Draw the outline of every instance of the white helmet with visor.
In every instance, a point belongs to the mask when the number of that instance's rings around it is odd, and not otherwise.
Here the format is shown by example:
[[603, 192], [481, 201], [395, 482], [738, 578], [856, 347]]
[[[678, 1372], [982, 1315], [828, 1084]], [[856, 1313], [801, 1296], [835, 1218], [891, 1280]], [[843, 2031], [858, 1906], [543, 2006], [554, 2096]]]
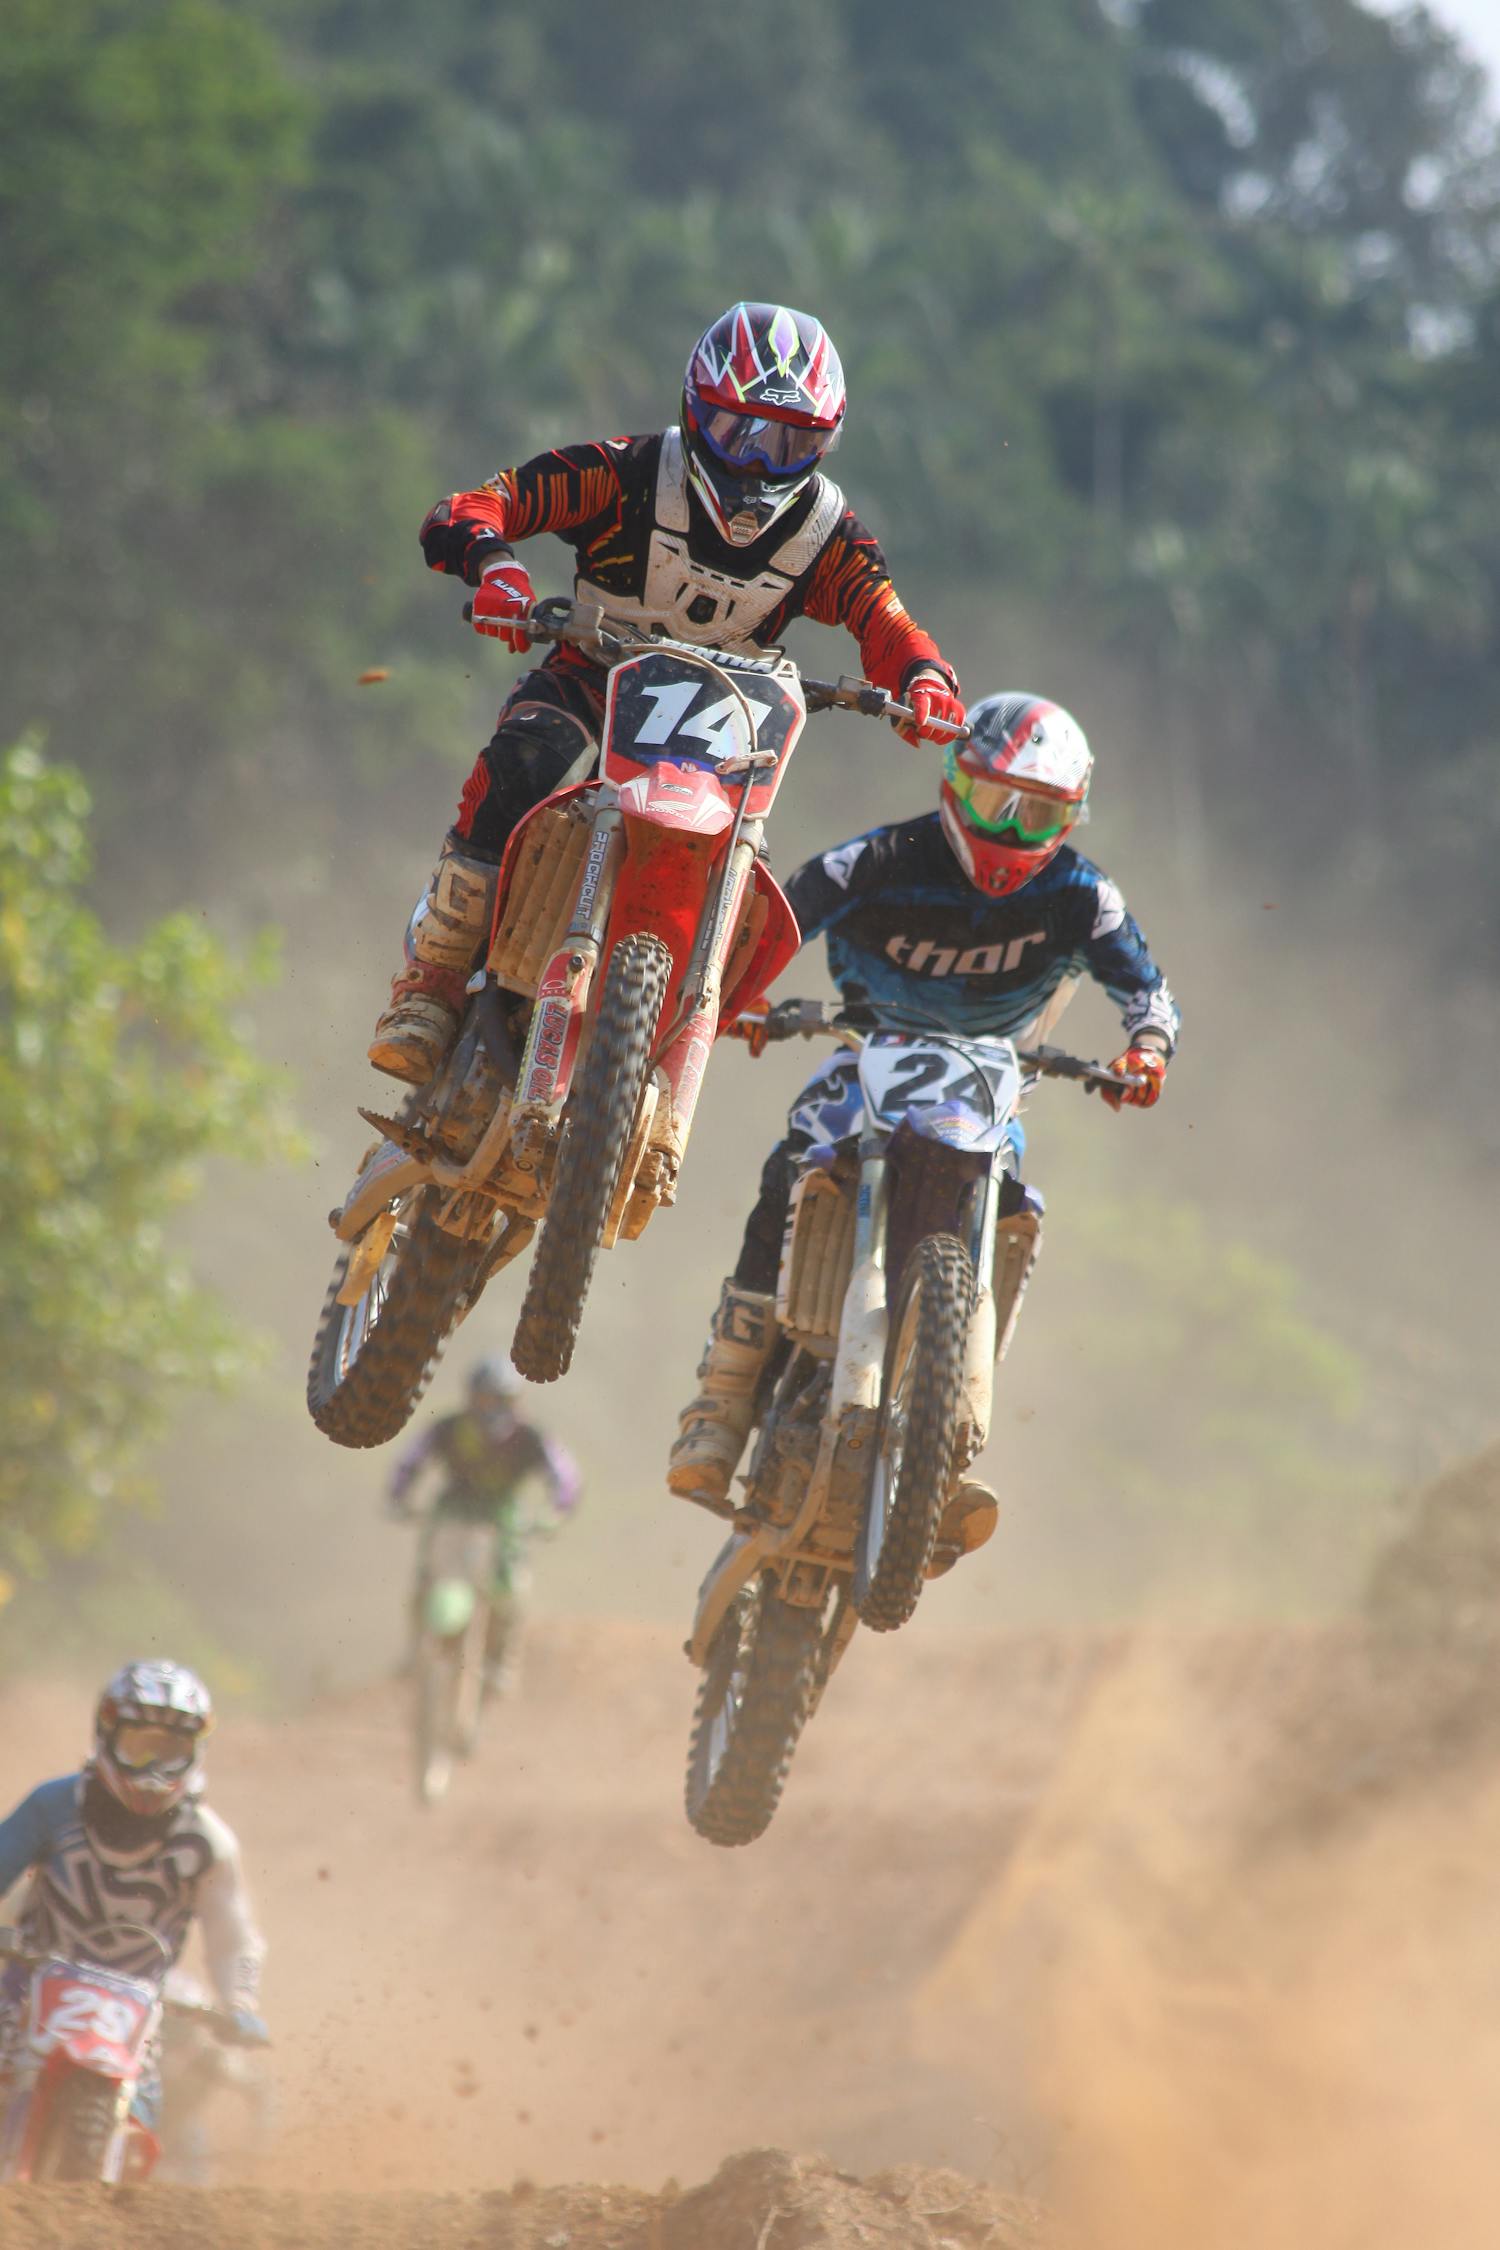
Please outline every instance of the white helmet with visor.
[[93, 1768], [104, 1787], [130, 1812], [147, 1817], [168, 1811], [201, 1786], [200, 1748], [214, 1721], [212, 1701], [205, 1684], [189, 1669], [163, 1659], [128, 1663], [107, 1683], [96, 1708]]
[[1050, 701], [1017, 692], [987, 696], [969, 708], [970, 738], [947, 750], [939, 809], [945, 834], [969, 881], [991, 896], [1004, 896], [1024, 886], [1051, 860], [1073, 827], [1085, 820], [1093, 760], [1085, 734], [1068, 712]]

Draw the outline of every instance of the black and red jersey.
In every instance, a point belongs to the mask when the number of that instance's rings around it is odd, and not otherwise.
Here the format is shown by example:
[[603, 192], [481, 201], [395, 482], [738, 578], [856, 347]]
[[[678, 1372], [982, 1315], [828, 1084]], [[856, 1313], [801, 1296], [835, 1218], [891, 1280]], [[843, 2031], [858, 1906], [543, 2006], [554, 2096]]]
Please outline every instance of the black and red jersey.
[[[560, 447], [436, 504], [422, 525], [421, 539], [428, 566], [477, 584], [485, 563], [514, 543], [546, 531], [574, 549], [578, 593], [680, 638], [723, 647], [763, 648], [777, 642], [797, 617], [848, 628], [859, 643], [865, 677], [899, 695], [918, 669], [935, 669], [957, 690], [956, 678], [932, 639], [915, 624], [894, 589], [882, 549], [828, 477], [815, 474], [804, 494], [751, 545], [736, 548], [722, 539], [688, 480], [681, 434], [675, 427], [661, 433]], [[553, 651], [548, 666], [580, 662], [572, 652]]]

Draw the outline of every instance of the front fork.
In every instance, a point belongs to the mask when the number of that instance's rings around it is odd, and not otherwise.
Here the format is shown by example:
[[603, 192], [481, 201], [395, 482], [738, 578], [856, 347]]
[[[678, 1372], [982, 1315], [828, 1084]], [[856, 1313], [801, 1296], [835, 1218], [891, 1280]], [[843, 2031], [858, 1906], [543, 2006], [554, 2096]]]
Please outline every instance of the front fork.
[[[571, 1086], [593, 983], [604, 949], [626, 847], [623, 817], [614, 792], [595, 817], [579, 898], [569, 927], [542, 975], [521, 1061], [511, 1132], [511, 1147], [524, 1159], [530, 1136], [555, 1134]], [[679, 1150], [686, 1140], [718, 1024], [723, 974], [764, 824], [741, 820], [703, 910], [683, 978], [676, 1017], [659, 1044], [672, 1097], [674, 1137]]]
[[517, 1078], [517, 1096], [511, 1117], [510, 1138], [513, 1155], [524, 1165], [532, 1154], [532, 1143], [554, 1135], [572, 1080], [592, 983], [600, 961], [625, 848], [624, 825], [614, 784], [601, 784], [599, 809], [595, 812], [578, 900], [562, 941], [546, 965], [538, 989]]
[[1023, 1293], [1040, 1248], [1041, 1221], [1039, 1212], [1027, 1206], [1001, 1219], [1000, 1206], [1006, 1174], [997, 1166], [972, 1188], [968, 1200], [968, 1244], [975, 1280], [975, 1300], [970, 1316], [966, 1354], [963, 1446], [966, 1466], [980, 1453], [988, 1438], [993, 1408], [994, 1370], [1008, 1350], [1019, 1316]]
[[660, 1043], [663, 1073], [668, 1082], [672, 1107], [672, 1136], [679, 1159], [688, 1138], [709, 1057], [718, 1031], [724, 970], [739, 922], [763, 827], [758, 821], [739, 823], [713, 890], [705, 903], [683, 978], [676, 1016]]

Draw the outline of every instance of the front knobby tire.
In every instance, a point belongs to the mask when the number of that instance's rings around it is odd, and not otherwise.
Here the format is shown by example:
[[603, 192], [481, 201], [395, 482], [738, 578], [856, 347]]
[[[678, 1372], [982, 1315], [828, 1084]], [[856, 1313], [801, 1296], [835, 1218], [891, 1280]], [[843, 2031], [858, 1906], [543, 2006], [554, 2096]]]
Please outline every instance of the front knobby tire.
[[698, 1697], [688, 1759], [685, 1796], [687, 1818], [698, 1834], [716, 1845], [732, 1847], [752, 1843], [766, 1830], [777, 1808], [794, 1751], [815, 1700], [823, 1623], [820, 1610], [790, 1607], [780, 1597], [774, 1577], [768, 1575], [742, 1592], [715, 1634]]
[[46, 2138], [34, 2176], [38, 2181], [83, 2182], [103, 2179], [116, 2128], [117, 2091], [113, 2083], [79, 2070], [65, 2076], [55, 2095]]
[[478, 1264], [474, 1246], [439, 1229], [430, 1213], [431, 1190], [419, 1190], [398, 1208], [398, 1225], [386, 1257], [356, 1306], [337, 1302], [352, 1253], [345, 1251], [334, 1269], [313, 1346], [306, 1391], [309, 1411], [317, 1427], [335, 1442], [356, 1449], [385, 1444], [404, 1427], [426, 1387], [445, 1342], [468, 1298]]
[[952, 1235], [934, 1234], [920, 1241], [907, 1261], [892, 1329], [876, 1453], [856, 1552], [852, 1599], [862, 1623], [875, 1630], [892, 1631], [907, 1622], [917, 1606], [954, 1476], [973, 1286], [972, 1266], [964, 1246]]
[[672, 971], [672, 953], [661, 940], [638, 932], [620, 941], [610, 959], [590, 1043], [571, 1097], [544, 1224], [534, 1252], [511, 1354], [518, 1371], [534, 1383], [557, 1380], [570, 1366], [584, 1304], [649, 1075], [657, 1027]]

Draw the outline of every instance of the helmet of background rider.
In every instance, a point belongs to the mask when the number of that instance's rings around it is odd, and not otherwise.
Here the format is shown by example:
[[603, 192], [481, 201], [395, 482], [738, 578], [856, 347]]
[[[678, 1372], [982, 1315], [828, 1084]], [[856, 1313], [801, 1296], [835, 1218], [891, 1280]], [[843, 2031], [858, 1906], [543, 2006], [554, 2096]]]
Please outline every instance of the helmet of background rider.
[[513, 1406], [521, 1391], [522, 1379], [508, 1360], [500, 1357], [480, 1359], [470, 1370], [467, 1379], [467, 1401], [471, 1410], [482, 1413]]
[[943, 830], [970, 883], [990, 896], [1003, 897], [1025, 886], [1051, 861], [1073, 827], [1086, 818], [1093, 757], [1082, 729], [1066, 710], [1046, 699], [1017, 693], [990, 695], [968, 708], [969, 738], [947, 750], [939, 802]]
[[745, 547], [764, 535], [799, 497], [838, 438], [846, 408], [844, 376], [838, 354], [819, 320], [780, 305], [741, 302], [717, 318], [694, 347], [686, 373], [681, 413], [688, 477], [718, 531], [732, 545]]
[[164, 1814], [202, 1787], [200, 1750], [215, 1721], [208, 1687], [189, 1668], [167, 1661], [136, 1661], [120, 1669], [105, 1687], [96, 1706], [93, 1769], [105, 1789], [130, 1812], [143, 1817]]

